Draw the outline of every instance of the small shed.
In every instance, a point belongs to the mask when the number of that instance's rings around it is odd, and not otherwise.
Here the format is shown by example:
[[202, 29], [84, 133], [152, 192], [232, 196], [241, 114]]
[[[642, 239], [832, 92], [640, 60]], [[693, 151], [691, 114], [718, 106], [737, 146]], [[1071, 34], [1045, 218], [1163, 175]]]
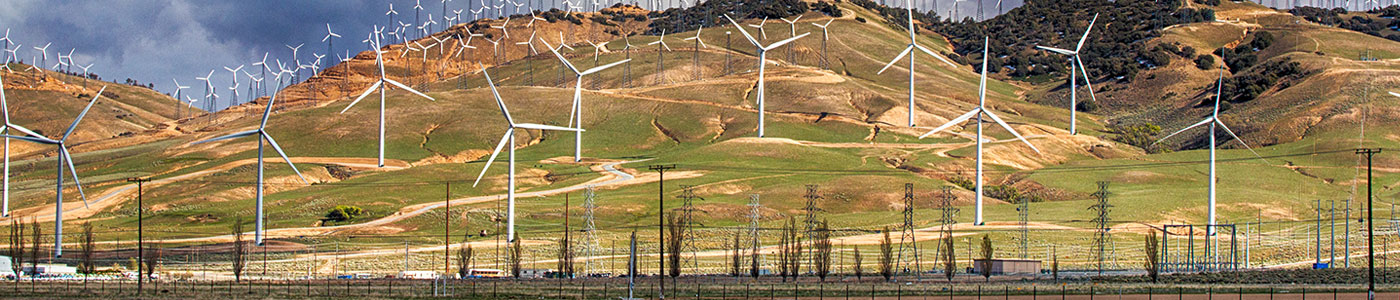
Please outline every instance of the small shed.
[[521, 269], [520, 278], [544, 278], [549, 273], [553, 271], [552, 269], [530, 269]]
[[1038, 260], [1008, 259], [1002, 259], [982, 260], [975, 260], [973, 271], [976, 274], [982, 274], [984, 268], [990, 266], [991, 274], [996, 275], [1036, 274], [1041, 271], [1042, 262]]

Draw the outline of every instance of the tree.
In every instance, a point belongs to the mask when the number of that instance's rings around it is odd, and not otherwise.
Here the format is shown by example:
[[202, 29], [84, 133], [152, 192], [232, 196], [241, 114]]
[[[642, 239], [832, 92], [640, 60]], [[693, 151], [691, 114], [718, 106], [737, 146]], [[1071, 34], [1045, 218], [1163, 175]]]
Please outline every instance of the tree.
[[[37, 271], [38, 269], [37, 264], [39, 260], [40, 251], [40, 247], [42, 244], [42, 231], [36, 219], [31, 218], [30, 230], [31, 234], [31, 238], [30, 262], [32, 271]], [[31, 276], [31, 282], [35, 282], [36, 276]]]
[[956, 257], [955, 244], [951, 234], [945, 234], [945, 238], [941, 241], [944, 243], [943, 248], [943, 254], [945, 277], [950, 281], [953, 279], [957, 271], [956, 268]]
[[731, 276], [737, 277], [741, 276], [742, 270], [742, 257], [741, 252], [742, 248], [741, 239], [742, 231], [736, 230], [732, 245], [731, 260], [731, 268], [730, 272]]
[[521, 276], [522, 270], [522, 266], [521, 262], [522, 258], [522, 250], [519, 236], [517, 237], [512, 244], [509, 253], [509, 261], [511, 268], [512, 276], [518, 278]]
[[1156, 231], [1152, 231], [1146, 236], [1144, 241], [1145, 261], [1144, 267], [1148, 275], [1155, 284], [1158, 280], [1158, 271], [1160, 268], [1160, 263], [1158, 250], [1158, 237]]
[[244, 236], [242, 217], [237, 217], [231, 226], [232, 235], [234, 236], [233, 251], [231, 254], [232, 264], [232, 270], [235, 277], [235, 282], [239, 282], [242, 274], [247, 263], [247, 256], [248, 248]]
[[786, 275], [796, 280], [800, 273], [800, 269], [802, 258], [802, 240], [796, 227], [796, 220], [795, 216], [790, 216], [789, 221], [785, 226], [783, 231], [784, 249], [781, 262], [785, 271]]
[[363, 209], [356, 206], [338, 205], [330, 210], [325, 216], [326, 220], [336, 222], [343, 222], [352, 220], [364, 213]]
[[1057, 283], [1059, 278], [1058, 267], [1058, 259], [1057, 248], [1052, 248], [1052, 259], [1051, 272], [1053, 278]]
[[669, 276], [673, 278], [673, 281], [681, 275], [681, 269], [682, 247], [685, 236], [685, 226], [679, 214], [672, 214], [668, 217], [666, 246], [669, 257], [665, 258], [668, 265]]
[[[84, 222], [82, 226], [82, 242], [80, 245], [80, 263], [78, 267], [78, 271], [83, 274], [93, 274], [95, 270], [95, 267], [93, 263], [93, 253], [95, 246], [93, 226], [90, 222]], [[88, 276], [84, 276], [84, 280], [85, 282]]]
[[160, 248], [157, 247], [150, 250], [145, 258], [145, 278], [150, 280], [154, 280], [153, 274], [155, 270], [157, 265], [159, 265], [159, 261], [162, 254]]
[[857, 281], [861, 280], [863, 275], [863, 266], [862, 262], [863, 258], [859, 247], [854, 247], [853, 250], [854, 258], [853, 256], [854, 262], [854, 267], [853, 271], [855, 276], [857, 277]]
[[465, 247], [460, 247], [458, 253], [458, 261], [459, 267], [458, 272], [459, 278], [467, 278], [470, 274], [471, 264], [473, 259], [474, 251], [472, 245], [466, 243]]
[[993, 247], [989, 235], [983, 235], [981, 243], [982, 266], [982, 274], [988, 283], [992, 274]]
[[830, 273], [831, 265], [831, 256], [832, 244], [830, 238], [830, 233], [827, 220], [823, 219], [817, 230], [815, 240], [813, 244], [816, 256], [813, 258], [817, 276], [823, 282]]
[[564, 238], [560, 241], [558, 250], [557, 269], [560, 274], [565, 278], [573, 278], [574, 274], [573, 265], [573, 256], [570, 239], [569, 238], [569, 227], [566, 223], [564, 231]]
[[761, 274], [761, 269], [760, 261], [761, 257], [759, 243], [757, 236], [755, 236], [751, 246], [752, 248], [750, 252], [751, 259], [750, 272], [750, 276], [755, 279], [759, 278]]
[[22, 273], [24, 261], [24, 257], [26, 248], [24, 237], [26, 225], [12, 217], [10, 224], [10, 235], [9, 239], [10, 243], [7, 253], [10, 256], [11, 268], [14, 274], [16, 274], [15, 279], [17, 284], [15, 289], [18, 289], [18, 283]]
[[891, 280], [893, 275], [893, 265], [894, 263], [892, 253], [892, 244], [888, 227], [883, 229], [883, 238], [880, 244], [880, 251], [879, 268], [881, 276], [887, 281]]

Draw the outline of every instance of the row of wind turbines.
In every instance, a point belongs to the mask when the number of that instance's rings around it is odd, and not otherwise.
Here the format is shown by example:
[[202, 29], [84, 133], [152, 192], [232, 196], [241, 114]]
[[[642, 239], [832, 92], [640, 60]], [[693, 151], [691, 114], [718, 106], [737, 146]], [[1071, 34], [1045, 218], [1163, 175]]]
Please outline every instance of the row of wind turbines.
[[[582, 154], [581, 142], [583, 133], [582, 79], [586, 76], [630, 62], [630, 58], [585, 70], [581, 70], [574, 66], [558, 51], [563, 45], [557, 47], [532, 34], [532, 40], [538, 40], [576, 77], [575, 88], [567, 127], [518, 122], [512, 117], [499, 91], [485, 68], [480, 68], [506, 121], [506, 131], [473, 185], [477, 185], [508, 143], [512, 146], [508, 154], [507, 188], [508, 208], [507, 239], [513, 241], [515, 237], [514, 231], [515, 183], [514, 134], [517, 129], [575, 132], [575, 161], [581, 160]], [[1038, 149], [986, 106], [986, 93], [988, 62], [983, 59], [977, 105], [966, 113], [924, 134], [923, 138], [975, 120], [977, 131], [976, 215], [974, 224], [983, 224], [982, 212], [983, 200], [982, 144], [985, 140], [982, 126], [988, 119], [1014, 135], [1019, 140], [1038, 153]], [[257, 211], [254, 240], [261, 246], [264, 238], [263, 187], [263, 145], [268, 145], [291, 166], [304, 183], [306, 180], [295, 167], [287, 154], [267, 132], [268, 124], [277, 96], [275, 92], [267, 104], [257, 129], [217, 137], [193, 143], [200, 144], [254, 136], [258, 137]], [[347, 110], [372, 94], [378, 93], [380, 97], [379, 128], [379, 166], [383, 166], [384, 149], [386, 90], [390, 85], [430, 100], [434, 98], [389, 78], [385, 70], [384, 56], [387, 52], [381, 42], [387, 28], [376, 26], [368, 41], [375, 53], [379, 79], [347, 106]], [[58, 168], [61, 176], [68, 169], [84, 200], [83, 194], [67, 147], [67, 141], [92, 105], [102, 96], [100, 91], [59, 139], [52, 139], [35, 133], [12, 123], [6, 114], [4, 127], [6, 142], [11, 139], [57, 146], [59, 150]], [[726, 15], [726, 19], [756, 48], [759, 67], [757, 96], [758, 114], [758, 136], [764, 137], [765, 92], [764, 85], [768, 52], [807, 36], [810, 32], [765, 45], [746, 30], [734, 19]], [[918, 50], [956, 67], [947, 59], [916, 43], [913, 21], [910, 17], [909, 26], [911, 43], [889, 64], [891, 65]], [[62, 211], [62, 191], [63, 177], [59, 176], [57, 183], [56, 221], [55, 256], [61, 255]], [[1088, 35], [1087, 30], [1074, 51], [1046, 47], [1042, 48], [1053, 52], [1070, 55], [1082, 71], [1083, 65], [1078, 53]], [[1218, 108], [1210, 118], [1165, 137], [1170, 138], [1188, 129], [1208, 124], [1229, 130], [1218, 120]], [[1210, 202], [1212, 213], [1210, 223], [1214, 224], [1214, 184], [1212, 183]], [[206, 90], [213, 90], [211, 75], [199, 78], [206, 82]], [[340, 35], [330, 31], [328, 26], [327, 42]], [[1212, 178], [1214, 178], [1214, 144], [1212, 140]], [[225, 69], [232, 74], [237, 74], [243, 67]], [[660, 40], [653, 44], [661, 48], [669, 48]], [[984, 58], [987, 54], [988, 40], [984, 40]], [[818, 26], [825, 32], [830, 22]], [[8, 162], [7, 158], [5, 180], [8, 185]], [[0, 85], [0, 101], [3, 101], [3, 85]], [[23, 135], [9, 134], [11, 130], [17, 131]], [[289, 47], [294, 53], [301, 47]], [[8, 187], [5, 206], [8, 210]], [[912, 115], [913, 99], [911, 95], [910, 102]], [[909, 56], [912, 71], [913, 57]], [[910, 82], [912, 95], [913, 75]], [[287, 70], [278, 70], [282, 75]]]

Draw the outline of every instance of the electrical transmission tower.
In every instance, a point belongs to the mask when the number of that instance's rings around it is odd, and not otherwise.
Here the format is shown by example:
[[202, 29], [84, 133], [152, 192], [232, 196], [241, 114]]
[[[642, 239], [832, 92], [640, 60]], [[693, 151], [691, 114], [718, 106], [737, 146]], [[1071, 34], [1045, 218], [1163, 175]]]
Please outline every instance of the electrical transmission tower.
[[588, 186], [584, 192], [585, 200], [583, 206], [585, 210], [584, 215], [584, 220], [585, 226], [584, 230], [583, 249], [585, 253], [585, 266], [584, 275], [593, 274], [594, 270], [594, 262], [592, 258], [599, 253], [598, 249], [599, 245], [596, 233], [596, 226], [594, 220], [594, 216], [596, 196], [594, 186]]
[[905, 195], [903, 199], [904, 208], [903, 211], [903, 222], [901, 226], [900, 246], [896, 262], [906, 269], [911, 259], [914, 265], [913, 269], [917, 275], [922, 273], [921, 263], [914, 232], [913, 219], [915, 205], [913, 187], [913, 183], [906, 183], [904, 187]]
[[1103, 273], [1105, 260], [1110, 254], [1108, 249], [1114, 248], [1108, 226], [1110, 219], [1110, 211], [1113, 206], [1108, 203], [1108, 198], [1110, 194], [1108, 191], [1109, 181], [1100, 181], [1098, 184], [1099, 190], [1091, 195], [1098, 200], [1088, 209], [1095, 212], [1096, 216], [1092, 221], [1095, 225], [1095, 231], [1092, 249], [1095, 253], [1097, 261], [1097, 267], [1099, 275]]
[[[957, 223], [956, 214], [961, 210], [953, 205], [953, 201], [956, 200], [956, 196], [952, 193], [952, 187], [948, 186], [943, 186], [937, 196], [939, 201], [938, 208], [940, 212], [939, 222], [942, 240], [953, 239], [952, 230], [953, 226]], [[947, 256], [944, 251], [952, 251], [952, 249], [945, 249], [945, 243], [940, 242], [936, 253], [936, 260]]]
[[[760, 246], [759, 222], [762, 217], [762, 206], [760, 202], [760, 195], [751, 193], [748, 205], [750, 207], [749, 220], [749, 233], [752, 240], [750, 246], [753, 252], [751, 253], [756, 261], [759, 255], [757, 254]], [[760, 265], [760, 262], [754, 262], [753, 265]]]
[[692, 254], [690, 258], [682, 258], [688, 261], [693, 268], [694, 272], [698, 272], [698, 259], [695, 258], [697, 249], [695, 245], [696, 236], [695, 235], [693, 217], [694, 210], [693, 203], [694, 199], [705, 200], [701, 197], [697, 196], [694, 192], [694, 186], [688, 185], [682, 185], [682, 193], [679, 197], [683, 202], [681, 210], [680, 222], [685, 228], [681, 238], [681, 249], [676, 253], [682, 253], [688, 251]]
[[[823, 210], [817, 206], [817, 202], [823, 198], [818, 192], [819, 185], [806, 185], [806, 193], [803, 197], [806, 203], [803, 209], [805, 214], [803, 222], [804, 224], [804, 237], [810, 243], [815, 243], [815, 231], [820, 224], [817, 214]], [[815, 258], [812, 252], [814, 247], [807, 247], [808, 252], [807, 256], [809, 265], [815, 266]]]
[[1017, 209], [1018, 215], [1018, 221], [1020, 229], [1019, 246], [1019, 255], [1021, 259], [1028, 259], [1028, 242], [1029, 238], [1028, 233], [1028, 226], [1030, 197], [1023, 197], [1020, 201], [1019, 205]]

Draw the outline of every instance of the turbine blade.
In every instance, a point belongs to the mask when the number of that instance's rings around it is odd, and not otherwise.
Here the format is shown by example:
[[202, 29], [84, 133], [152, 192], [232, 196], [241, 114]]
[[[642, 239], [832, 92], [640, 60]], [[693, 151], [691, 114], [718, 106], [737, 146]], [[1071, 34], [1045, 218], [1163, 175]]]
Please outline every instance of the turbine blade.
[[570, 70], [575, 73], [580, 73], [578, 69], [574, 66], [566, 59], [551, 45], [546, 41], [544, 39], [540, 39], [541, 43], [542, 41], [550, 51], [552, 53]]
[[271, 113], [272, 109], [274, 106], [277, 96], [274, 94], [270, 99], [268, 104], [266, 105], [263, 117], [259, 127], [259, 129], [265, 129]]
[[1061, 54], [1066, 55], [1074, 55], [1075, 53], [1074, 51], [1058, 48], [1043, 46], [1036, 46], [1036, 48]]
[[903, 51], [883, 67], [877, 74], [881, 74], [896, 63], [903, 59], [907, 55], [913, 50], [913, 47], [906, 47]]
[[272, 136], [265, 132], [259, 131], [260, 135], [263, 137], [284, 160], [294, 172], [303, 182], [305, 184], [309, 184], [309, 181], [302, 175], [279, 145]]
[[799, 39], [807, 36], [812, 33], [808, 32], [803, 34], [793, 37], [771, 44], [763, 48], [766, 50], [771, 50], [792, 42]]
[[756, 46], [761, 47], [757, 40], [751, 35], [740, 25], [733, 19], [726, 14], [725, 17], [735, 26], [737, 30], [741, 32], [746, 39]]
[[403, 84], [393, 80], [386, 78], [382, 79], [392, 85], [393, 85], [408, 91], [412, 93], [428, 99], [428, 100], [435, 101], [434, 98], [413, 89]]
[[1081, 38], [1079, 42], [1076, 47], [1075, 52], [1078, 53], [1086, 41], [1089, 34], [1099, 15], [1097, 13], [1089, 25], [1086, 29], [1084, 34]]
[[1392, 92], [1387, 92], [1391, 95], [1396, 97], [1400, 97], [1400, 93]]
[[581, 73], [580, 76], [587, 75], [599, 72], [621, 64], [628, 63], [632, 59], [626, 59], [621, 61], [620, 61], [601, 66], [589, 69]]
[[[63, 155], [66, 159], [65, 160], [72, 178], [80, 194], [80, 196], [84, 203], [84, 207], [87, 208], [88, 206], [88, 202], [83, 189], [80, 181], [76, 172], [76, 168], [73, 162], [71, 153], [66, 148], [61, 146], [59, 150], [63, 152]], [[59, 174], [60, 177], [63, 174]]]
[[1154, 142], [1153, 145], [1161, 142], [1183, 132], [1187, 130], [1207, 124], [1215, 120], [1212, 116], [1211, 118], [1207, 118], [1197, 123], [1190, 126], [1184, 128], [1173, 133]]
[[13, 124], [5, 124], [5, 127], [16, 130], [20, 132], [34, 137], [38, 137], [47, 139], [48, 138], [19, 125]]
[[488, 86], [489, 86], [498, 105], [505, 119], [507, 120], [508, 124], [514, 124], [513, 120], [496, 87], [493, 81], [489, 75], [485, 68], [482, 68], [482, 72], [484, 76], [488, 81]]
[[1093, 89], [1091, 80], [1087, 74], [1087, 70], [1084, 66], [1078, 55], [1073, 58], [1078, 64], [1085, 81], [1084, 81], [1091, 97], [1091, 101], [1096, 101], [1096, 97], [1094, 93], [1094, 89]]
[[377, 81], [358, 97], [350, 104], [339, 113], [343, 114], [344, 113], [354, 106], [359, 102], [371, 94], [382, 85], [383, 81]]
[[515, 124], [514, 127], [527, 129], [546, 130], [562, 131], [581, 132], [586, 131], [579, 128], [573, 128], [547, 125], [528, 123], [522, 123], [520, 124]]
[[103, 86], [99, 91], [93, 98], [86, 107], [79, 115], [70, 126], [64, 134], [60, 140], [61, 141], [65, 141], [74, 131], [78, 125], [83, 119], [100, 97], [105, 90], [106, 86]]
[[932, 51], [918, 44], [914, 44], [914, 47], [929, 55], [934, 57], [947, 64], [952, 67], [956, 68], [958, 66], [952, 62], [945, 57], [941, 55], [939, 55]]
[[0, 135], [0, 137], [16, 139], [22, 140], [35, 143], [44, 144], [50, 144], [55, 145], [59, 144], [59, 142], [47, 138], [39, 137], [18, 136], [8, 135]]
[[1254, 150], [1238, 136], [1227, 126], [1222, 122], [1218, 118], [1214, 121], [1231, 136], [1242, 145], [1252, 153], [1258, 158], [1265, 162], [1266, 164], [1270, 164], [1268, 160], [1264, 158]]
[[192, 143], [189, 145], [195, 145], [213, 142], [232, 139], [250, 136], [258, 133], [258, 130], [251, 130], [249, 131], [245, 131], [218, 137]]
[[477, 186], [484, 175], [489, 169], [489, 168], [496, 158], [500, 153], [509, 140], [514, 130], [513, 128], [508, 129], [499, 142], [492, 154], [486, 162], [481, 172], [475, 181], [473, 187]]
[[1012, 134], [1018, 139], [1034, 150], [1035, 152], [1040, 153], [1041, 151], [1033, 145], [1026, 139], [1016, 131], [1009, 126], [1009, 124], [1004, 121], [992, 112], [987, 110], [983, 110], [989, 117], [999, 125]]
[[925, 138], [931, 135], [942, 131], [965, 122], [981, 111], [979, 109], [975, 109], [971, 111], [951, 120], [948, 122], [924, 134], [919, 137], [921, 139]]

